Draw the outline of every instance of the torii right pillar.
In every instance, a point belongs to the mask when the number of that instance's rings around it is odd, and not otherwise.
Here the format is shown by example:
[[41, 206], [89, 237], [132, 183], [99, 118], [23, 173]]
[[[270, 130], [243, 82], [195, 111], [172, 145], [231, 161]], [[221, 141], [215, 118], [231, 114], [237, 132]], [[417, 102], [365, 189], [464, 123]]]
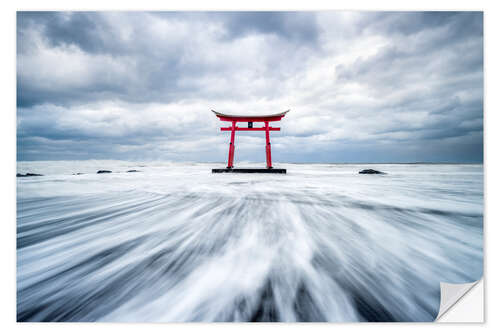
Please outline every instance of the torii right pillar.
[[272, 168], [271, 148], [271, 147], [269, 131], [269, 122], [267, 121], [265, 121], [265, 125], [266, 147], [266, 160], [267, 168]]

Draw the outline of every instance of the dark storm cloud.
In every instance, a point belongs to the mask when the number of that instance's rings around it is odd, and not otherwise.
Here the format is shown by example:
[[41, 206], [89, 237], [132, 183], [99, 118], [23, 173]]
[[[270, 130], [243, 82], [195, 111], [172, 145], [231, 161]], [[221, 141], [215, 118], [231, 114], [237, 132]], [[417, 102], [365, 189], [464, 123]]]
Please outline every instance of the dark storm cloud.
[[[123, 40], [120, 35], [120, 21], [126, 21], [127, 15], [112, 22], [106, 19], [106, 14], [93, 12], [20, 12], [18, 16], [18, 74], [17, 87], [18, 105], [24, 107], [47, 103], [59, 105], [78, 104], [99, 100], [121, 99], [139, 102], [148, 100], [161, 93], [163, 98], [167, 100], [170, 91], [175, 89], [181, 69], [178, 64], [179, 54], [173, 56], [165, 53], [160, 61], [154, 51], [157, 46], [153, 42], [144, 47], [140, 41], [147, 37], [142, 25], [132, 27], [131, 40]], [[64, 50], [77, 61], [74, 66], [86, 72], [81, 84], [75, 86], [67, 85], [71, 75], [80, 75], [69, 70], [65, 73], [67, 77], [47, 85], [43, 82], [46, 77], [38, 76], [34, 73], [27, 72], [23, 55], [35, 52], [41, 48], [52, 50]], [[115, 64], [124, 68], [114, 68], [106, 64]], [[57, 61], [57, 55], [53, 55], [51, 61]], [[58, 66], [49, 63], [47, 65]]]
[[87, 52], [103, 52], [112, 49], [108, 43], [114, 40], [110, 38], [107, 38], [112, 31], [108, 25], [101, 19], [99, 13], [87, 12], [62, 13], [58, 12], [20, 12], [18, 15], [18, 29], [22, 29], [26, 27], [37, 29], [44, 35], [50, 45], [56, 47], [71, 44], [77, 45], [78, 47]]
[[[280, 79], [281, 65], [286, 60], [297, 58], [303, 59], [305, 55], [297, 50], [316, 41], [317, 32], [313, 13], [229, 13], [189, 13], [127, 13], [117, 14], [86, 12], [29, 12], [18, 14], [18, 105], [25, 107], [46, 103], [64, 105], [116, 98], [133, 102], [164, 102], [192, 97], [207, 97], [197, 86], [204, 78], [219, 77], [228, 77], [238, 64], [225, 63], [224, 58], [227, 54], [222, 53], [220, 61], [216, 62], [210, 60], [213, 55], [223, 51], [235, 39], [262, 34], [272, 34], [276, 40], [276, 46], [284, 49], [274, 54], [254, 54], [259, 65], [251, 75], [258, 76], [265, 72], [268, 79]], [[45, 79], [27, 71], [23, 55], [38, 51], [41, 45], [46, 48], [67, 50], [76, 53], [75, 59], [83, 58], [84, 63], [74, 64], [92, 74], [82, 85], [70, 86], [63, 80], [46, 84]], [[223, 30], [206, 37], [213, 39], [214, 48], [204, 47], [203, 34], [212, 26], [221, 26]], [[101, 66], [102, 61], [124, 63], [128, 75], [112, 67]], [[210, 97], [225, 95], [225, 91], [210, 91]], [[286, 67], [291, 72], [297, 66], [288, 61]], [[171, 35], [163, 35], [162, 27]], [[158, 30], [154, 31], [152, 22], [158, 26]], [[274, 91], [269, 91], [270, 97]]]
[[[283, 125], [284, 132], [274, 134], [276, 146], [284, 150], [275, 154], [290, 161], [354, 161], [368, 158], [374, 161], [482, 161], [483, 97], [483, 16], [481, 12], [35, 12], [19, 12], [17, 16], [17, 66], [18, 158], [23, 159], [99, 158], [158, 158], [211, 160], [224, 158], [226, 138], [215, 133], [218, 123], [207, 110], [264, 112], [293, 108]], [[248, 153], [242, 152], [240, 158], [251, 159], [260, 146], [260, 136], [251, 134], [238, 140]], [[216, 152], [207, 148], [207, 141], [217, 145]]]
[[[394, 115], [401, 114], [409, 114], [424, 110], [427, 114], [424, 122], [420, 123], [410, 122], [375, 132], [382, 137], [389, 133], [397, 133], [401, 135], [391, 137], [392, 142], [419, 143], [422, 147], [436, 140], [473, 137], [462, 141], [470, 140], [477, 149], [474, 154], [476, 159], [482, 160], [482, 130], [483, 104], [482, 100], [483, 78], [483, 50], [482, 13], [382, 13], [364, 27], [363, 32], [390, 35], [393, 42], [372, 55], [359, 57], [351, 64], [336, 66], [337, 79], [344, 84], [362, 83], [367, 88], [366, 93], [381, 101], [380, 107], [372, 111], [378, 114]], [[474, 98], [465, 100], [458, 95], [473, 91]], [[458, 154], [462, 148], [459, 144], [448, 149]], [[398, 98], [390, 97], [398, 94]]]
[[304, 43], [316, 43], [319, 33], [315, 13], [309, 12], [233, 12], [229, 15], [226, 13], [218, 13], [215, 17], [223, 19], [226, 23], [231, 37], [239, 37], [243, 35], [255, 33], [273, 34], [299, 42]]
[[[18, 27], [33, 27], [41, 30], [51, 46], [75, 45], [86, 52], [95, 53], [116, 53], [133, 50], [133, 46], [120, 43], [113, 26], [98, 12], [20, 12], [18, 16]], [[272, 34], [299, 42], [306, 43], [315, 43], [319, 33], [315, 14], [311, 12], [179, 12], [152, 12], [151, 14], [159, 18], [169, 21], [196, 20], [208, 23], [224, 23], [226, 30], [224, 37], [229, 39], [240, 38], [250, 34]], [[141, 35], [140, 24], [134, 31], [137, 35]]]
[[[421, 84], [425, 82], [424, 74], [430, 79], [439, 74], [451, 78], [470, 73], [480, 73], [480, 77], [476, 78], [475, 86], [482, 85], [483, 57], [483, 34], [482, 13], [476, 12], [463, 13], [451, 12], [426, 12], [424, 13], [385, 13], [377, 15], [368, 22], [362, 31], [365, 33], [386, 34], [393, 37], [394, 43], [381, 49], [374, 55], [370, 57], [359, 57], [353, 64], [337, 66], [337, 77], [341, 80], [365, 82], [369, 81], [376, 85], [382, 85], [391, 89], [408, 85], [414, 84], [416, 76], [419, 80], [415, 83]], [[402, 38], [393, 35], [404, 35]]]
[[380, 33], [390, 35], [396, 34], [409, 35], [415, 34], [425, 30], [434, 29], [445, 26], [449, 26], [451, 35], [457, 37], [467, 35], [476, 36], [483, 33], [483, 19], [482, 12], [453, 12], [429, 11], [427, 12], [382, 12], [367, 16], [359, 22], [359, 30], [363, 33]]
[[185, 19], [210, 23], [223, 23], [226, 28], [226, 32], [222, 38], [231, 39], [240, 38], [250, 34], [272, 34], [284, 38], [310, 44], [316, 43], [320, 32], [316, 19], [316, 12], [280, 12], [258, 11], [247, 11], [243, 12], [239, 11], [212, 11], [210, 12], [152, 12], [153, 15], [168, 20], [174, 20]]
[[[380, 72], [389, 72], [393, 69], [399, 76], [421, 70], [428, 71], [436, 70], [430, 64], [432, 60], [454, 58], [449, 62], [444, 62], [438, 70], [446, 70], [451, 74], [469, 73], [473, 71], [482, 71], [483, 65], [483, 34], [482, 13], [426, 12], [428, 13], [386, 13], [379, 15], [362, 30], [371, 32], [392, 34], [405, 34], [405, 39], [394, 39], [399, 42], [382, 49], [373, 56], [366, 59], [358, 59], [354, 64], [347, 67], [342, 65], [338, 66], [339, 78], [348, 78], [365, 79], [369, 77], [379, 78]], [[416, 40], [413, 45], [404, 44], [409, 35], [414, 35], [427, 31], [429, 35]], [[406, 71], [401, 71], [399, 65], [406, 65]], [[437, 29], [436, 33], [432, 33], [432, 29]], [[461, 57], [456, 57], [459, 51]]]

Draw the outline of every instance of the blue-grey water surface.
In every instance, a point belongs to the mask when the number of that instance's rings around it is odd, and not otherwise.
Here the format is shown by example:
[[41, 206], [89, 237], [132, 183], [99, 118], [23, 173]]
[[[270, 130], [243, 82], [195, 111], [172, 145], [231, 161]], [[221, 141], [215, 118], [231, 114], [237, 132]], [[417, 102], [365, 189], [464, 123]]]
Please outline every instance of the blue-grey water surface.
[[[42, 173], [43, 177], [17, 178], [17, 321], [97, 321], [116, 322], [258, 321], [433, 321], [438, 313], [440, 297], [440, 282], [463, 283], [481, 279], [483, 271], [483, 165], [389, 164], [382, 165], [324, 164], [280, 164], [289, 170], [287, 174], [211, 174], [210, 169], [217, 164], [105, 161], [62, 161], [58, 162], [18, 162], [18, 172]], [[388, 173], [384, 175], [359, 175], [357, 171], [371, 167]], [[112, 174], [95, 174], [98, 169], [112, 170]], [[131, 168], [141, 172], [127, 173]]]

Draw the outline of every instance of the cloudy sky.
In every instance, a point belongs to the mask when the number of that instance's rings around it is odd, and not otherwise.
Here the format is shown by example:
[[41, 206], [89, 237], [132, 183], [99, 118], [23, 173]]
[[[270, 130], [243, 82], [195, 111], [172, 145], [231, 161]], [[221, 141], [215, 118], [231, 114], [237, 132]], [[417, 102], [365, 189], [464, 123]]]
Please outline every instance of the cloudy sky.
[[[271, 133], [274, 161], [303, 162], [483, 162], [483, 15], [479, 12], [306, 12], [18, 12], [17, 20], [17, 160], [125, 159], [129, 160], [226, 161], [229, 135], [219, 130], [221, 124], [210, 110], [232, 113], [272, 113], [292, 109], [281, 123], [282, 131]], [[236, 161], [265, 161], [264, 134], [239, 132], [236, 139]]]

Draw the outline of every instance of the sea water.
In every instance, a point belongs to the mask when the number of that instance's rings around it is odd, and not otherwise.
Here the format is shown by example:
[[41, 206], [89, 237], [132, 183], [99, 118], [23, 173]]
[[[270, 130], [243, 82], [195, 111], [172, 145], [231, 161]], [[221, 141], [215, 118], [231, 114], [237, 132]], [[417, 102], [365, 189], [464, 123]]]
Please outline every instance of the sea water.
[[[287, 174], [211, 174], [211, 168], [223, 165], [199, 163], [97, 161], [18, 162], [16, 171], [44, 174], [40, 177], [17, 178], [17, 319], [23, 321], [185, 322], [196, 321], [433, 321], [439, 311], [440, 282], [463, 283], [481, 279], [483, 272], [483, 165], [449, 164], [392, 164], [370, 165], [338, 164], [277, 164], [287, 170]], [[387, 172], [383, 175], [357, 174], [364, 167]], [[113, 173], [97, 174], [102, 168]], [[244, 166], [262, 166], [247, 162]]]

